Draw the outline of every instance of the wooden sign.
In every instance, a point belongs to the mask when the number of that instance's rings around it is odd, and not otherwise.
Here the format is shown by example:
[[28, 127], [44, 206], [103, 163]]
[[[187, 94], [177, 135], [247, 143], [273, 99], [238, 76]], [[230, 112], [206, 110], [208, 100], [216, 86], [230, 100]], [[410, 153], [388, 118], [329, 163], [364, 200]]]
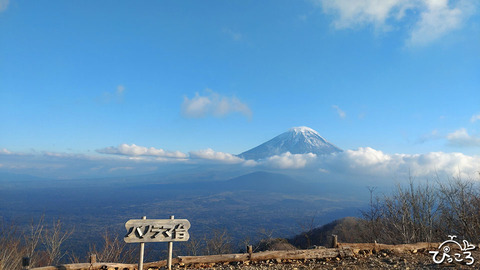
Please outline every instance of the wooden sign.
[[190, 222], [186, 219], [132, 219], [126, 222], [125, 226], [127, 230], [127, 234], [123, 239], [127, 243], [163, 242], [188, 241], [189, 237], [188, 229], [190, 228]]

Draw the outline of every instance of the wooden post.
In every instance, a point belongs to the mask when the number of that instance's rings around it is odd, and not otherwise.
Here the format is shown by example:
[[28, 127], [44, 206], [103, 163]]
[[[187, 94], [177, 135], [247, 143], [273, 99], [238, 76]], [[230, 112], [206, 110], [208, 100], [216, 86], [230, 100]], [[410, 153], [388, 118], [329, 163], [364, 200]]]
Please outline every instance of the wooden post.
[[248, 245], [247, 248], [247, 253], [249, 254], [249, 258], [251, 261], [253, 250], [253, 246], [252, 245]]
[[90, 264], [98, 263], [97, 262], [97, 258], [96, 254], [91, 254], [89, 260]]
[[22, 266], [24, 270], [25, 268], [25, 270], [29, 268], [30, 264], [30, 258], [28, 257], [23, 257], [22, 260]]
[[337, 235], [332, 234], [332, 239], [331, 246], [332, 248], [336, 248], [338, 246], [338, 242]]
[[[173, 247], [173, 242], [171, 241], [169, 242], [168, 243], [168, 256], [167, 260], [168, 270], [171, 270], [172, 263]], [[170, 215], [170, 219], [173, 220], [174, 218], [173, 214], [171, 217]]]
[[[139, 259], [138, 270], [143, 270], [144, 251], [144, 247], [145, 243], [141, 242], [143, 243], [140, 243], [140, 253], [139, 257], [140, 257]], [[146, 220], [146, 216], [143, 216], [142, 219], [145, 220]]]

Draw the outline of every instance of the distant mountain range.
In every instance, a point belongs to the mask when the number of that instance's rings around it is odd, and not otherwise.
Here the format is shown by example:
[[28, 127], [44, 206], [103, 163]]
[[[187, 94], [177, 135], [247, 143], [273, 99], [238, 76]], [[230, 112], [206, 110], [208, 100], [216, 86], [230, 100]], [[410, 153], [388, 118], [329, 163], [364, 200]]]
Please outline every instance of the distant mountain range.
[[265, 159], [272, 156], [282, 154], [289, 151], [292, 154], [304, 154], [311, 153], [319, 155], [329, 154], [343, 151], [343, 150], [324, 139], [318, 132], [308, 127], [294, 127], [270, 140], [260, 145], [238, 155], [239, 157], [250, 160], [258, 160]]

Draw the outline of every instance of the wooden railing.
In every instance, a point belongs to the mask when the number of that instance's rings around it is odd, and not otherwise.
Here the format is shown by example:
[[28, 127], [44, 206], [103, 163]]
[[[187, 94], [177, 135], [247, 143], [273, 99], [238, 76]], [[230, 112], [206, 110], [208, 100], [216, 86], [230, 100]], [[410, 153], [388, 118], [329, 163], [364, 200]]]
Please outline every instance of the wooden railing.
[[[255, 262], [272, 260], [279, 263], [290, 260], [301, 260], [352, 257], [361, 251], [366, 252], [371, 252], [374, 250], [393, 250], [399, 252], [415, 252], [422, 249], [434, 249], [438, 247], [438, 243], [422, 243], [398, 245], [388, 245], [372, 243], [338, 243], [336, 248], [326, 248], [322, 247], [314, 249], [300, 250], [276, 251], [268, 251], [253, 253], [250, 248], [250, 253], [213, 255], [205, 256], [180, 256], [173, 259], [172, 264], [175, 265], [196, 267], [197, 266], [212, 266], [219, 263], [246, 262]], [[106, 263], [92, 262], [88, 263], [69, 264], [36, 268], [32, 268], [29, 270], [138, 270], [138, 264]], [[152, 262], [144, 264], [144, 270], [154, 270], [167, 266], [167, 260]]]

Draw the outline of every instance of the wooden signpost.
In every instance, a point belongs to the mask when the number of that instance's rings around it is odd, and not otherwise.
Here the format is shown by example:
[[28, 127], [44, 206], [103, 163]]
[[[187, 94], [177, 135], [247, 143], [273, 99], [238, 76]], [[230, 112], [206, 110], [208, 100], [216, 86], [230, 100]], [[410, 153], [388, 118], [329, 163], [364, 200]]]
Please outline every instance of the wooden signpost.
[[168, 269], [171, 270], [171, 266], [173, 249], [173, 242], [182, 241], [188, 241], [189, 237], [188, 229], [190, 228], [190, 222], [186, 219], [174, 219], [174, 215], [169, 218], [171, 219], [153, 219], [147, 220], [145, 216], [141, 219], [132, 219], [126, 222], [125, 226], [127, 230], [127, 233], [123, 240], [127, 243], [140, 243], [140, 256], [138, 269], [143, 270], [144, 248], [144, 244], [148, 242], [168, 242], [168, 257], [167, 259]]

